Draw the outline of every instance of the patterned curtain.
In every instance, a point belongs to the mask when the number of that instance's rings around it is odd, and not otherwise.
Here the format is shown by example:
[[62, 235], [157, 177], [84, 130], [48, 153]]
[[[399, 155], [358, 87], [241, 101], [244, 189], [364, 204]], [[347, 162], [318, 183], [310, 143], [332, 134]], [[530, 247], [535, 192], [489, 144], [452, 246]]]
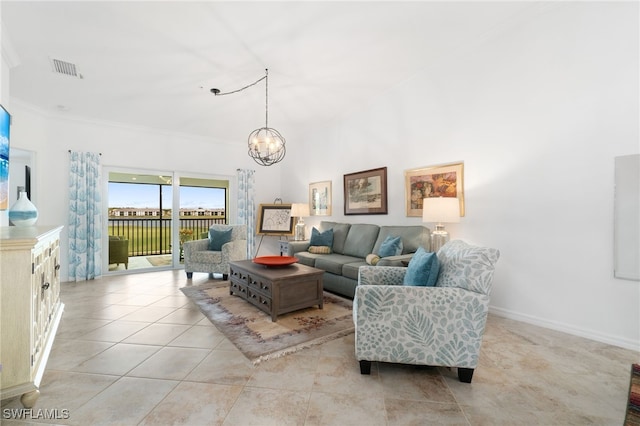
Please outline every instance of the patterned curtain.
[[84, 152], [70, 152], [69, 205], [69, 281], [81, 281], [97, 278], [102, 275], [102, 206], [100, 190], [101, 182], [100, 154]]
[[238, 208], [237, 224], [245, 224], [247, 227], [247, 259], [252, 259], [255, 247], [255, 226], [256, 226], [254, 189], [255, 183], [254, 170], [244, 169], [237, 169], [238, 179], [238, 200], [237, 204]]

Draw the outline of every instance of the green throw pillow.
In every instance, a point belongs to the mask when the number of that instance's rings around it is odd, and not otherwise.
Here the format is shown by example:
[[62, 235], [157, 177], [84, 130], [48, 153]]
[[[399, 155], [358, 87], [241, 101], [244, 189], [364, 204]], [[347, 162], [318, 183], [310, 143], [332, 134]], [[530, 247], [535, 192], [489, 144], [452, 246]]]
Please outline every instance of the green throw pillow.
[[231, 241], [232, 232], [233, 229], [223, 230], [209, 229], [209, 250], [216, 251], [221, 251], [223, 245], [230, 241]]
[[419, 247], [411, 259], [404, 277], [403, 284], [410, 286], [428, 286], [432, 287], [436, 284], [438, 277], [440, 265], [437, 257], [435, 253], [425, 251], [423, 247]]
[[400, 236], [396, 237], [393, 237], [389, 235], [385, 239], [381, 245], [379, 249], [378, 256], [383, 257], [396, 256], [402, 254], [403, 246], [402, 240]]
[[321, 233], [314, 227], [311, 234], [309, 246], [324, 246], [333, 247], [333, 228], [329, 229]]

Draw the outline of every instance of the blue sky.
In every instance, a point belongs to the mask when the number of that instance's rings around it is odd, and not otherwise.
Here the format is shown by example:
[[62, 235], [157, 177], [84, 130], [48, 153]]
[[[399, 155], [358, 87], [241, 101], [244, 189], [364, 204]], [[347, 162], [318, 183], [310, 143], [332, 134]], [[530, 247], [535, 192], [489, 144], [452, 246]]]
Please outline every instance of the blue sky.
[[[157, 208], [159, 204], [158, 185], [139, 184], [115, 183], [109, 182], [109, 193], [108, 206], [111, 207]], [[221, 189], [194, 187], [180, 187], [181, 208], [224, 208], [225, 204], [225, 190]], [[169, 186], [163, 186], [163, 208], [170, 208], [172, 201], [172, 188]]]

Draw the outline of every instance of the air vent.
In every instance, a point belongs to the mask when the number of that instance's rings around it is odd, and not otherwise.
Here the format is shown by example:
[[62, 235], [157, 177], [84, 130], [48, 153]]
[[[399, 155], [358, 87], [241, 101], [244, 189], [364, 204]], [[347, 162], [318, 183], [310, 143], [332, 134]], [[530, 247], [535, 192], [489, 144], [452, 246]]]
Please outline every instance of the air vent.
[[82, 79], [84, 77], [79, 73], [77, 68], [75, 64], [61, 60], [57, 59], [51, 59], [52, 68], [55, 73], [61, 74], [73, 77]]

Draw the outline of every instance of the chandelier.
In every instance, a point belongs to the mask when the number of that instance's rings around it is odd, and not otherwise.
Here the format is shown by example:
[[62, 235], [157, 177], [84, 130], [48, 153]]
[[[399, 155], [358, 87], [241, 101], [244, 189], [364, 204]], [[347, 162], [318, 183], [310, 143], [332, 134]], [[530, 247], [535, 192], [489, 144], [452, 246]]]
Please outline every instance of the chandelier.
[[226, 95], [239, 92], [255, 85], [265, 79], [265, 126], [255, 130], [248, 136], [248, 155], [257, 163], [264, 166], [269, 166], [277, 163], [284, 159], [286, 152], [286, 140], [276, 129], [268, 127], [268, 69], [265, 69], [265, 76], [253, 83], [244, 87], [230, 92], [220, 93], [219, 89], [211, 89], [212, 93], [217, 96]]

